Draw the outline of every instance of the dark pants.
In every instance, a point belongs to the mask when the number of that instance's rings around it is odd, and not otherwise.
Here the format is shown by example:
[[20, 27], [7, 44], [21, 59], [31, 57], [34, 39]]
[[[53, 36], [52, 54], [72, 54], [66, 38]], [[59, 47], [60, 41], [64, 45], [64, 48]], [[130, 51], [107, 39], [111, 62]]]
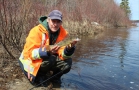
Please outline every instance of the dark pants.
[[53, 71], [53, 75], [54, 75], [60, 72], [60, 71], [64, 71], [56, 76], [59, 76], [60, 77], [64, 74], [68, 73], [70, 71], [72, 63], [72, 59], [71, 58], [64, 60], [60, 60], [57, 56], [53, 55], [48, 58], [44, 60], [43, 61], [40, 67], [38, 74], [46, 74], [51, 71]]

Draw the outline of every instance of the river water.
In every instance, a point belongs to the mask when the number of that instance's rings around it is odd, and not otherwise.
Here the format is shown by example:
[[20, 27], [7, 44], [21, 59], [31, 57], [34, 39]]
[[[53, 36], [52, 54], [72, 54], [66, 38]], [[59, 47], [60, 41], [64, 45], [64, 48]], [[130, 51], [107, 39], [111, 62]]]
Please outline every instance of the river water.
[[87, 36], [80, 37], [81, 39], [77, 46], [75, 54], [73, 56], [73, 62], [72, 69], [69, 73], [62, 76], [62, 82], [61, 87], [66, 88], [70, 88], [70, 90], [139, 90], [139, 27], [133, 27], [131, 28], [126, 28], [114, 29], [106, 30], [101, 34], [95, 37]]

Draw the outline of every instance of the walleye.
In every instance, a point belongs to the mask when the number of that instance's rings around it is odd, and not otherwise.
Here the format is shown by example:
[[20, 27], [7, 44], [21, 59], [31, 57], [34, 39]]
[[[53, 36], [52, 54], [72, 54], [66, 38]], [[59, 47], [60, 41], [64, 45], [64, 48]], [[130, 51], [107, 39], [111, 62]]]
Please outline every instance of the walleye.
[[62, 47], [62, 46], [66, 46], [71, 43], [75, 41], [80, 41], [82, 39], [76, 38], [72, 38], [68, 37], [63, 40], [53, 45], [47, 45], [46, 48], [47, 51], [51, 50], [55, 45]]

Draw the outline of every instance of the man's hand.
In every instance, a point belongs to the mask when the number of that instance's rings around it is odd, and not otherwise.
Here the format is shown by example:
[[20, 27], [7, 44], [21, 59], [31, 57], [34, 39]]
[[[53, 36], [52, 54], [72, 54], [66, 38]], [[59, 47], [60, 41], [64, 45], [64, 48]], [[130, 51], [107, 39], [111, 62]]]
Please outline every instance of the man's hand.
[[73, 40], [73, 41], [65, 47], [69, 50], [74, 47], [75, 47], [76, 43], [80, 40]]
[[53, 47], [49, 52], [52, 54], [56, 54], [58, 50], [60, 47], [61, 46], [57, 46], [57, 45]]

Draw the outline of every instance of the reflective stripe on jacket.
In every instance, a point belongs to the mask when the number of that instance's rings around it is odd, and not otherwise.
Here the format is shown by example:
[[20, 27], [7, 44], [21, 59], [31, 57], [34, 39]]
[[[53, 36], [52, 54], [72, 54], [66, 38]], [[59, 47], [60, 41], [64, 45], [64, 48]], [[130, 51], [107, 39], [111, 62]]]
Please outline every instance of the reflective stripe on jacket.
[[[42, 58], [40, 56], [40, 52], [39, 54], [40, 47], [42, 51], [46, 52], [46, 54], [47, 54], [45, 46], [48, 45], [49, 45], [49, 36], [47, 31], [40, 23], [39, 25], [35, 27], [32, 29], [31, 30], [26, 40], [26, 42], [22, 53], [19, 59], [19, 60], [23, 67], [22, 69], [33, 76], [36, 77], [38, 71], [42, 62]], [[60, 32], [58, 38], [57, 37], [56, 43], [64, 39], [68, 34], [66, 30], [61, 26], [60, 27]], [[65, 46], [64, 46], [60, 48], [57, 53], [60, 59], [63, 60], [67, 58], [68, 57], [70, 57], [65, 55], [64, 56], [64, 52]]]

